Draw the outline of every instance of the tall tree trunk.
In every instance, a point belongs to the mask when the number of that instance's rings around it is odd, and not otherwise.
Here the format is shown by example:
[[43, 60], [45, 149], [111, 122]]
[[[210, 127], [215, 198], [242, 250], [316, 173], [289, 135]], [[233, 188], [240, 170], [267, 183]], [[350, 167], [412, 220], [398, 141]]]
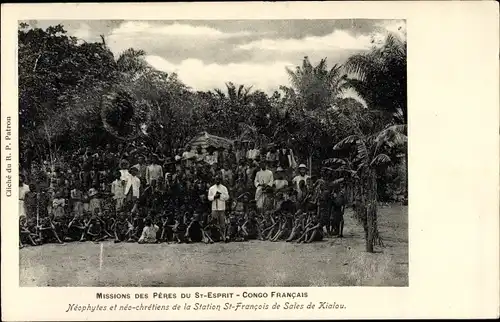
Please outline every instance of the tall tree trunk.
[[377, 215], [377, 192], [376, 175], [374, 171], [370, 169], [368, 174], [367, 187], [367, 201], [366, 214], [367, 218], [366, 241], [366, 251], [372, 253], [374, 252], [374, 245], [378, 238]]

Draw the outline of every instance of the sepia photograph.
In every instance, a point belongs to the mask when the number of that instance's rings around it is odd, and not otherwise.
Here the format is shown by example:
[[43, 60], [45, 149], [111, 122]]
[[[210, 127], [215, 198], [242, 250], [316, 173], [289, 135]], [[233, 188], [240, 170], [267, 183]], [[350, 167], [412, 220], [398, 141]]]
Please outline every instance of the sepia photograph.
[[249, 287], [380, 286], [407, 287], [409, 283], [408, 205], [407, 60], [406, 20], [373, 19], [268, 20], [18, 20], [17, 42], [19, 123], [19, 287]]

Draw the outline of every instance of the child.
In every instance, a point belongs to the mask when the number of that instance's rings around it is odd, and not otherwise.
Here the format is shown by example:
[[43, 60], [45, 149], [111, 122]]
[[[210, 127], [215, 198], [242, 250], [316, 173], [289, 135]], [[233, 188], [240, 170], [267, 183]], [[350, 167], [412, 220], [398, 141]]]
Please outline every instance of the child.
[[99, 218], [103, 226], [104, 239], [110, 238], [114, 238], [113, 230], [114, 226], [116, 220], [115, 219], [111, 214], [109, 210], [103, 210], [101, 218], [97, 217]]
[[162, 241], [169, 242], [174, 240], [173, 228], [175, 225], [175, 218], [174, 213], [169, 211], [165, 213], [164, 217], [162, 219], [162, 231], [160, 239]]
[[147, 217], [144, 222], [144, 228], [143, 228], [141, 236], [138, 241], [139, 244], [150, 243], [156, 243], [157, 239], [157, 232], [160, 228], [155, 224], [153, 224], [151, 217]]
[[223, 184], [227, 186], [227, 187], [231, 189], [234, 185], [234, 176], [233, 172], [229, 166], [228, 163], [223, 163], [223, 166], [221, 171]]
[[307, 188], [306, 181], [304, 180], [300, 180], [298, 184], [297, 195], [296, 194], [297, 200], [297, 205], [298, 203], [300, 209], [305, 210], [305, 207], [307, 203], [308, 190]]
[[239, 230], [237, 218], [235, 214], [234, 213], [230, 215], [229, 219], [229, 223], [226, 227], [226, 237], [225, 242], [234, 241], [239, 241]]
[[290, 242], [295, 240], [301, 237], [304, 231], [304, 228], [303, 223], [304, 219], [302, 215], [302, 211], [298, 210], [294, 217], [294, 222], [292, 230], [289, 236], [286, 240], [286, 242]]
[[244, 193], [238, 196], [234, 202], [233, 208], [236, 214], [243, 214], [247, 213], [248, 209], [248, 204], [250, 196], [250, 193], [246, 192], [248, 193]]
[[269, 239], [269, 237], [274, 235], [277, 231], [278, 221], [274, 220], [274, 216], [269, 212], [264, 213], [264, 218], [262, 222], [262, 226], [261, 231], [262, 231], [261, 240], [265, 240]]
[[20, 234], [19, 238], [20, 248], [24, 248], [24, 244], [29, 243], [34, 246], [38, 245], [37, 244], [34, 238], [38, 235], [31, 230], [30, 229], [30, 225], [28, 224], [28, 220], [26, 216], [22, 216], [19, 220], [19, 230]]
[[86, 232], [87, 236], [89, 236], [91, 241], [93, 241], [97, 242], [101, 240], [102, 240], [102, 236], [103, 230], [102, 223], [99, 217], [100, 217], [100, 210], [99, 208], [95, 208], [93, 214], [88, 223], [88, 228]]
[[[47, 216], [42, 219], [39, 226], [37, 226], [41, 243], [52, 240], [53, 237], [59, 244], [63, 244], [57, 233], [56, 225], [51, 220], [50, 216]], [[53, 234], [48, 234], [51, 233]]]
[[242, 241], [246, 241], [248, 233], [246, 231], [243, 227], [246, 222], [246, 218], [245, 218], [244, 214], [236, 214], [237, 218], [238, 231], [238, 235], [241, 240]]
[[278, 231], [275, 235], [271, 240], [271, 241], [275, 242], [282, 239], [283, 239], [287, 240], [291, 233], [292, 227], [291, 217], [289, 213], [283, 213], [283, 214], [280, 219], [280, 223]]
[[96, 213], [96, 210], [100, 211], [101, 209], [101, 201], [99, 197], [99, 193], [97, 189], [95, 188], [91, 188], [88, 193], [89, 201], [89, 212], [93, 214]]
[[64, 199], [61, 191], [60, 191], [56, 193], [55, 197], [52, 202], [52, 213], [54, 217], [54, 218], [59, 219], [63, 218], [65, 213], [64, 209], [65, 207], [65, 199]]
[[137, 212], [139, 213], [131, 213], [133, 227], [132, 236], [132, 240], [130, 241], [136, 241], [141, 237], [143, 229], [144, 229], [145, 225], [145, 218], [143, 218], [141, 213]]
[[83, 212], [84, 214], [89, 212], [90, 210], [90, 200], [88, 192], [84, 192], [82, 196]]
[[75, 182], [74, 187], [71, 191], [70, 194], [71, 200], [73, 207], [73, 214], [79, 216], [83, 215], [84, 208], [83, 205], [83, 193], [81, 189], [81, 185], [79, 182]]
[[83, 212], [82, 214], [77, 214], [75, 213], [73, 218], [69, 223], [67, 227], [67, 237], [68, 239], [73, 241], [82, 240], [82, 238], [84, 238], [86, 229], [85, 225]]
[[208, 224], [204, 227], [205, 243], [211, 243], [218, 242], [222, 240], [222, 234], [220, 231], [219, 226], [217, 220], [217, 218], [211, 218]]
[[113, 226], [113, 230], [115, 239], [114, 241], [115, 243], [119, 243], [127, 240], [130, 236], [130, 232], [129, 230], [131, 225], [128, 221], [127, 219], [127, 215], [123, 212], [119, 212], [116, 220]]
[[195, 213], [187, 229], [187, 231], [189, 238], [191, 242], [200, 242], [202, 241], [204, 236], [203, 234], [203, 230], [199, 220], [200, 219], [200, 215]]
[[187, 227], [185, 223], [185, 216], [181, 215], [179, 215], [176, 220], [176, 223], [173, 230], [174, 234], [174, 241], [178, 243], [182, 243], [186, 242], [186, 239]]
[[120, 212], [122, 209], [124, 204], [125, 196], [124, 192], [125, 190], [125, 185], [126, 181], [121, 179], [122, 173], [118, 169], [114, 174], [114, 180], [111, 184], [111, 193], [113, 197], [112, 197], [115, 202], [115, 211]]
[[255, 210], [248, 213], [246, 220], [243, 224], [242, 227], [242, 231], [245, 236], [247, 240], [255, 239], [259, 238], [260, 234], [258, 220], [257, 222]]
[[323, 228], [319, 216], [315, 215], [310, 215], [311, 220], [307, 226], [306, 227], [305, 231], [298, 241], [300, 244], [300, 242], [309, 243], [313, 241], [321, 241], [323, 238]]

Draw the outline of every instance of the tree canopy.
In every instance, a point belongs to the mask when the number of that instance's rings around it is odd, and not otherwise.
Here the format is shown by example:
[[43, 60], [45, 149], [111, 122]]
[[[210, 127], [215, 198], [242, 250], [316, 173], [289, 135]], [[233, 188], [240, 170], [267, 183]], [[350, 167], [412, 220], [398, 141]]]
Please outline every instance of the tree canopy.
[[[103, 36], [99, 42], [82, 42], [68, 35], [61, 25], [41, 29], [19, 24], [19, 107], [21, 144], [32, 146], [41, 154], [52, 149], [77, 147], [89, 143], [97, 145], [134, 138], [150, 145], [161, 144], [167, 150], [184, 144], [201, 131], [230, 138], [249, 138], [261, 144], [274, 143], [292, 145], [301, 159], [311, 155], [318, 160], [335, 157], [340, 153], [332, 147], [352, 132], [352, 126], [344, 123], [332, 110], [338, 109], [347, 115], [361, 109], [368, 121], [360, 125], [365, 131], [380, 130], [385, 125], [406, 123], [406, 42], [392, 35], [388, 36], [382, 44], [375, 44], [372, 50], [351, 56], [344, 65], [329, 66], [326, 57], [314, 65], [307, 56], [295, 69], [287, 69], [291, 82], [284, 84], [271, 95], [257, 88], [227, 81], [225, 87], [206, 91], [195, 91], [184, 84], [175, 73], [166, 73], [154, 69], [144, 59], [146, 54], [142, 49], [130, 48], [115, 56], [107, 46]], [[366, 102], [367, 108], [352, 98], [344, 98], [343, 93], [351, 87]]]

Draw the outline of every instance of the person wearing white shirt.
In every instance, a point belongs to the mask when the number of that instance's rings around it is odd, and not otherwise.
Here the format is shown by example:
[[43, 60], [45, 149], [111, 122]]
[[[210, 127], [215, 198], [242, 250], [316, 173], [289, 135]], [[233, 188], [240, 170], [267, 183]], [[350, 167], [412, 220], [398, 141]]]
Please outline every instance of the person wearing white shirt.
[[25, 217], [26, 215], [24, 200], [26, 193], [30, 192], [30, 189], [28, 185], [24, 183], [24, 177], [21, 175], [19, 178], [19, 216], [21, 217]]
[[155, 224], [151, 222], [153, 221], [149, 218], [146, 218], [145, 223], [141, 236], [137, 242], [141, 244], [146, 243], [156, 243], [157, 239], [156, 238], [159, 227]]
[[153, 155], [152, 159], [152, 163], [146, 169], [146, 182], [149, 186], [153, 180], [157, 180], [157, 184], [159, 180], [163, 179], [163, 171], [162, 166], [158, 164], [159, 160], [157, 155]]
[[140, 195], [140, 191], [141, 183], [140, 179], [137, 177], [138, 171], [135, 167], [131, 167], [129, 171], [131, 175], [128, 181], [127, 182], [125, 189], [125, 196], [127, 196], [127, 200], [131, 200], [134, 204], [134, 209], [133, 207], [132, 212], [135, 212], [136, 208], [135, 202], [137, 201]]
[[121, 160], [120, 163], [120, 170], [119, 170], [121, 174], [120, 179], [126, 182], [129, 180], [130, 176], [129, 169], [128, 171], [129, 165], [129, 164], [127, 160]]
[[218, 224], [224, 240], [226, 239], [225, 232], [225, 219], [226, 201], [229, 200], [229, 194], [227, 188], [221, 184], [221, 176], [217, 175], [215, 180], [217, 180], [215, 184], [209, 188], [208, 195], [208, 200], [212, 202], [212, 218], [216, 219]]
[[122, 208], [125, 197], [125, 192], [124, 194], [126, 182], [127, 181], [121, 180], [121, 174], [118, 170], [115, 177], [115, 179], [111, 185], [111, 192], [115, 201], [115, 210], [119, 212]]
[[215, 149], [213, 146], [209, 146], [207, 149], [208, 152], [206, 156], [205, 154], [205, 162], [212, 166], [213, 165], [218, 162], [218, 156], [216, 152], [215, 153]]
[[257, 172], [254, 180], [254, 184], [256, 188], [255, 198], [257, 209], [263, 212], [266, 199], [266, 194], [264, 189], [273, 185], [274, 180], [272, 171], [266, 169], [266, 162], [261, 162], [260, 165], [261, 170]]
[[288, 187], [288, 182], [283, 176], [284, 170], [280, 167], [278, 167], [276, 171], [276, 177], [278, 177], [274, 180], [273, 184], [276, 190], [279, 191]]
[[247, 152], [246, 158], [248, 159], [255, 160], [260, 154], [260, 150], [255, 148], [255, 144], [254, 142], [250, 142], [250, 148]]
[[295, 176], [292, 181], [295, 186], [295, 188], [298, 192], [299, 188], [299, 184], [301, 180], [302, 181], [307, 182], [307, 181], [310, 177], [310, 176], [306, 174], [307, 168], [304, 164], [300, 164], [298, 168], [299, 172], [299, 175]]
[[182, 159], [185, 163], [186, 168], [187, 167], [191, 167], [193, 165], [193, 161], [194, 157], [196, 157], [195, 153], [191, 151], [191, 147], [186, 148], [182, 155]]

